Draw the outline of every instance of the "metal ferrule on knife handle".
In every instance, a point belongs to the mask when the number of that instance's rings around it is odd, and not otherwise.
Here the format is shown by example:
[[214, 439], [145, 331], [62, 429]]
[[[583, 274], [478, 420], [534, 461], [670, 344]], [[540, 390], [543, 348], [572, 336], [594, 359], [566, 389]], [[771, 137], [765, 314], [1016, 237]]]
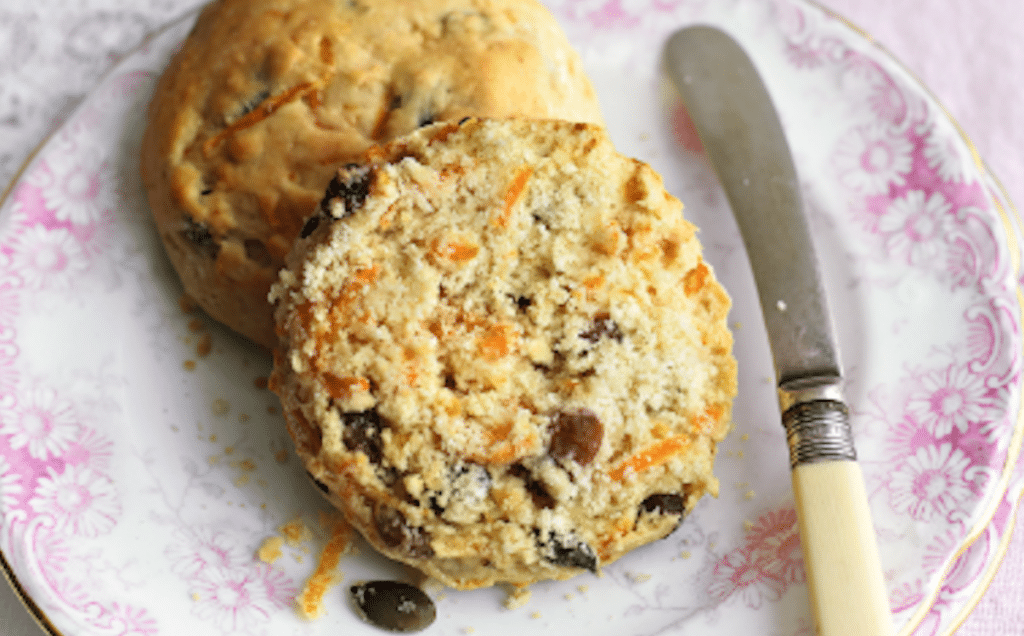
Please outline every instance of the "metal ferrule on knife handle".
[[782, 422], [787, 434], [791, 468], [804, 464], [841, 460], [856, 461], [856, 452], [849, 417], [849, 411], [838, 383], [828, 383], [811, 387], [794, 390], [779, 389], [779, 400], [782, 411]]

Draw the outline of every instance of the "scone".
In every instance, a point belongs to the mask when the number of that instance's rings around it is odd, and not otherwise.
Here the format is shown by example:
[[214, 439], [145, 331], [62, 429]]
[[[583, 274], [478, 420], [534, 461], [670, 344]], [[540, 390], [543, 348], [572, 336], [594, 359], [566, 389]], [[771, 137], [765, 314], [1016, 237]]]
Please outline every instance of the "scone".
[[601, 126], [553, 121], [467, 119], [428, 127], [376, 150], [337, 173], [317, 214], [310, 217], [272, 293], [281, 340], [270, 385], [279, 395], [298, 454], [316, 482], [375, 548], [458, 589], [565, 578], [610, 563], [635, 547], [668, 535], [704, 494], [718, 494], [712, 467], [717, 446], [729, 430], [737, 377], [731, 335], [725, 324], [730, 301], [703, 259], [694, 226], [682, 218], [682, 204], [664, 190], [660, 177], [646, 164], [617, 154]]
[[141, 155], [143, 178], [160, 235], [187, 292], [214, 318], [268, 348], [274, 347], [273, 313], [265, 298], [306, 216], [317, 203], [337, 167], [353, 159], [374, 143], [385, 142], [428, 123], [473, 115], [499, 117], [518, 116], [600, 122], [598, 101], [577, 57], [551, 13], [534, 0], [219, 0], [207, 7], [160, 80], [152, 100]]

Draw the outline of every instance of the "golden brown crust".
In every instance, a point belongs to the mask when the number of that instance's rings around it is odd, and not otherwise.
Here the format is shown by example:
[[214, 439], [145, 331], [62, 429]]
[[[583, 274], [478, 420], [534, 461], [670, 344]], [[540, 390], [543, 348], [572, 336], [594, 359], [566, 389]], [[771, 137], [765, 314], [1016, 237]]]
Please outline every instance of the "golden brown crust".
[[336, 166], [352, 160], [372, 145], [412, 131], [426, 121], [457, 119], [468, 115], [538, 117], [600, 122], [597, 100], [577, 58], [551, 15], [535, 0], [350, 0], [217, 0], [203, 11], [193, 30], [162, 76], [152, 101], [141, 156], [143, 178], [162, 239], [186, 289], [211, 316], [270, 349], [274, 344], [273, 323], [266, 295], [302, 223], [317, 204]]
[[730, 428], [737, 373], [726, 317], [730, 301], [702, 257], [695, 231], [651, 167], [617, 153], [598, 126], [551, 121], [471, 119], [460, 124], [436, 124], [367, 154], [363, 165], [339, 171], [320, 214], [307, 224], [272, 292], [282, 343], [270, 385], [280, 396], [297, 451], [311, 475], [357, 529], [378, 549], [458, 588], [565, 578], [610, 562], [638, 546], [666, 535], [704, 494], [718, 493], [712, 467], [716, 447]]

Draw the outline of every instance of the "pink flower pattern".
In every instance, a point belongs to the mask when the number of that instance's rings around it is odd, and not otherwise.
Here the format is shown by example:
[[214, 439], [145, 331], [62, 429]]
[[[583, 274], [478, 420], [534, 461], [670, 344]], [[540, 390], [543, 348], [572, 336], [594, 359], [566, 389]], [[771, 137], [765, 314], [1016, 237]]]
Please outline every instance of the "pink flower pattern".
[[51, 387], [37, 386], [23, 392], [19, 396], [19, 405], [16, 409], [0, 412], [0, 434], [9, 435], [9, 445], [14, 449], [25, 447], [33, 458], [41, 460], [60, 455], [70, 446], [78, 433], [78, 423], [70, 403], [64, 399]]
[[191, 592], [196, 600], [194, 612], [202, 620], [210, 622], [225, 633], [238, 632], [246, 634], [253, 633], [268, 619], [272, 612], [290, 606], [294, 598], [295, 588], [282, 582], [283, 574], [264, 564], [260, 563], [248, 568], [211, 568], [204, 570], [202, 576], [193, 578]]
[[891, 131], [889, 126], [878, 122], [853, 129], [840, 141], [835, 153], [835, 162], [843, 184], [868, 195], [886, 194], [892, 185], [901, 186], [905, 184], [905, 175], [910, 172], [912, 145], [902, 134]]
[[727, 553], [715, 564], [709, 591], [714, 598], [723, 601], [737, 594], [746, 607], [759, 608], [765, 602], [778, 601], [790, 585], [804, 583], [805, 576], [795, 509], [784, 508], [766, 512], [751, 527], [742, 546]]
[[911, 396], [907, 409], [908, 414], [927, 428], [936, 439], [944, 437], [955, 429], [966, 435], [971, 422], [982, 421], [993, 403], [988, 399], [989, 389], [985, 386], [983, 377], [973, 374], [965, 367], [957, 368], [951, 367], [944, 370], [938, 370], [924, 376], [921, 381], [922, 386], [920, 391]]
[[898, 199], [892, 201], [878, 223], [878, 229], [885, 237], [885, 246], [892, 254], [904, 254], [910, 264], [915, 265], [923, 263], [939, 254], [946, 234], [945, 228], [950, 207], [941, 193], [935, 192], [926, 198], [923, 191], [915, 190]]
[[22, 488], [20, 475], [12, 469], [6, 458], [0, 456], [0, 519], [4, 516], [8, 510], [12, 509], [17, 503], [23, 488]]
[[924, 446], [895, 469], [889, 482], [890, 500], [895, 510], [919, 521], [929, 521], [935, 518], [949, 519], [972, 494], [967, 472], [971, 461], [962, 451], [949, 444], [937, 446]]
[[296, 589], [291, 580], [280, 571], [255, 560], [251, 554], [243, 550], [239, 538], [220, 531], [202, 527], [176, 531], [176, 541], [164, 552], [171, 562], [171, 570], [185, 580], [195, 601], [193, 612], [196, 616], [212, 624], [225, 633], [253, 633], [274, 611], [288, 606], [294, 601]]
[[109, 477], [85, 467], [68, 465], [63, 472], [58, 473], [52, 468], [48, 469], [48, 476], [40, 479], [30, 505], [36, 513], [48, 515], [54, 519], [59, 527], [78, 535], [93, 537], [109, 532], [114, 526], [121, 511], [120, 500], [116, 489]]

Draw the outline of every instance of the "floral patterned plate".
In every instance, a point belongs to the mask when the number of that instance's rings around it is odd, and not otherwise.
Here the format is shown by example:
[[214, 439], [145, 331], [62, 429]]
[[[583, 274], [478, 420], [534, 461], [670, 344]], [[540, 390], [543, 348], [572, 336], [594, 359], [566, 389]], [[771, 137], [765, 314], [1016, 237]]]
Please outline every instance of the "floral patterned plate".
[[[654, 164], [702, 231], [706, 254], [736, 302], [731, 316], [741, 372], [735, 431], [722, 446], [716, 469], [723, 483], [719, 500], [704, 500], [676, 533], [605, 568], [603, 575], [536, 585], [526, 605], [505, 610], [502, 589], [456, 592], [430, 588], [439, 610], [429, 634], [813, 634], [767, 343], [749, 268], [735, 226], [686, 116], [660, 70], [660, 46], [671, 29], [694, 22], [718, 23], [747, 46], [766, 78], [791, 139], [840, 332], [856, 431], [896, 624], [907, 634], [950, 633], [990, 580], [1010, 533], [1024, 482], [1021, 466], [1021, 223], [944, 111], [900, 66], [841, 21], [813, 5], [795, 0], [551, 0], [549, 4], [581, 52], [601, 97], [611, 134], [621, 150]], [[378, 633], [356, 618], [343, 593], [346, 582], [404, 574], [364, 546], [337, 566], [342, 582], [325, 597], [326, 616], [311, 623], [298, 618], [291, 606], [329, 536], [318, 516], [327, 511], [292, 454], [275, 399], [264, 387], [271, 360], [251, 345], [179, 304], [181, 291], [149, 219], [136, 165], [144, 109], [157, 76], [191, 24], [174, 24], [117, 66], [28, 166], [0, 208], [0, 551], [6, 571], [52, 633], [82, 635]], [[311, 534], [284, 546], [284, 556], [269, 566], [254, 556], [261, 543], [298, 517]]]

